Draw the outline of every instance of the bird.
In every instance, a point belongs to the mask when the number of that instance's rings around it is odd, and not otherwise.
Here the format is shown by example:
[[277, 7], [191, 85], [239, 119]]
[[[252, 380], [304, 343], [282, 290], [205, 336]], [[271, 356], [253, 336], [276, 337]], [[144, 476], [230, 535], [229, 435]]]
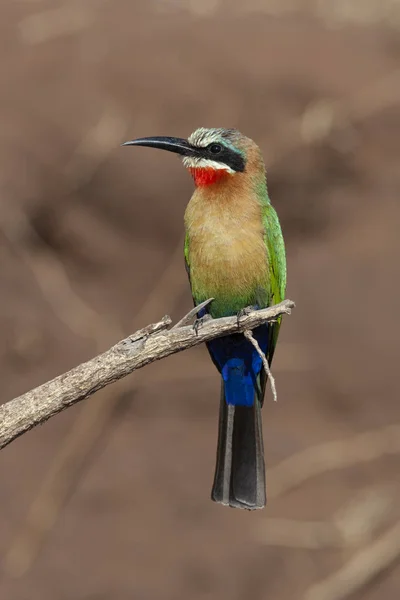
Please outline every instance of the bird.
[[[195, 189], [186, 209], [184, 218], [185, 228], [184, 257], [195, 307], [212, 297], [212, 302], [198, 313], [198, 326], [206, 319], [245, 314], [249, 310], [258, 310], [280, 302], [285, 298], [286, 284], [286, 262], [285, 245], [279, 218], [270, 201], [267, 185], [266, 170], [261, 150], [255, 142], [235, 129], [200, 127], [187, 138], [161, 136], [138, 138], [121, 144], [162, 149], [180, 155], [184, 165], [193, 177]], [[236, 333], [207, 342], [207, 348], [213, 362], [221, 376], [221, 386], [216, 464], [211, 496], [213, 501], [227, 506], [249, 510], [262, 509], [266, 504], [266, 482], [261, 410], [263, 405], [267, 378], [260, 354], [243, 333]], [[279, 317], [275, 322], [262, 325], [254, 329], [253, 334], [270, 366], [274, 355], [281, 323]]]

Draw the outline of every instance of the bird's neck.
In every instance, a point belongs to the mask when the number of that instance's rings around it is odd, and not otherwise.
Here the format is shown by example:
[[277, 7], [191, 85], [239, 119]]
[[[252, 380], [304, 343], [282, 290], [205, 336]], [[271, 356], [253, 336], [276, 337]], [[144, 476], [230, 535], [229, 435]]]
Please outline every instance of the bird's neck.
[[204, 168], [191, 167], [189, 170], [192, 176], [197, 187], [207, 187], [221, 181], [226, 179], [231, 176], [229, 172], [224, 169]]
[[228, 208], [233, 208], [238, 202], [240, 205], [263, 204], [269, 202], [267, 190], [265, 171], [249, 171], [245, 173], [230, 173], [224, 169], [202, 168], [189, 168], [196, 186], [195, 196], [205, 204], [210, 203]]
[[[197, 178], [203, 177], [201, 185], [197, 185], [186, 211], [185, 218], [187, 229], [193, 232], [203, 230], [218, 232], [229, 232], [233, 235], [242, 230], [243, 224], [247, 224], [245, 228], [250, 227], [249, 222], [253, 222], [256, 228], [261, 230], [262, 216], [262, 207], [269, 203], [265, 179], [265, 173], [260, 177], [252, 177], [250, 173], [232, 174], [225, 173], [224, 175], [206, 174], [196, 174]], [[209, 180], [216, 177], [212, 184]]]

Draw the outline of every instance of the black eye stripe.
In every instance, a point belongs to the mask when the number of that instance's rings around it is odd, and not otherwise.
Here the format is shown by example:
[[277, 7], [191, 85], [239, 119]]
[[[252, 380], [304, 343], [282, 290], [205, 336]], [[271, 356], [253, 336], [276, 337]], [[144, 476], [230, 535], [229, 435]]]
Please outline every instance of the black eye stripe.
[[[244, 172], [246, 164], [244, 157], [239, 152], [232, 149], [222, 144], [214, 143], [205, 148], [198, 149], [198, 155], [204, 159], [213, 160], [217, 162], [222, 163], [228, 166], [236, 172]], [[221, 147], [221, 150], [217, 153], [213, 154], [210, 150], [211, 145], [217, 145]]]
[[[200, 146], [189, 143], [187, 156], [192, 156], [198, 159], [204, 159], [210, 161], [214, 161], [226, 165], [236, 172], [245, 172], [246, 160], [244, 155], [239, 151], [227, 146], [222, 142], [212, 142], [206, 146]], [[218, 152], [211, 152], [211, 146], [214, 150], [218, 150]]]

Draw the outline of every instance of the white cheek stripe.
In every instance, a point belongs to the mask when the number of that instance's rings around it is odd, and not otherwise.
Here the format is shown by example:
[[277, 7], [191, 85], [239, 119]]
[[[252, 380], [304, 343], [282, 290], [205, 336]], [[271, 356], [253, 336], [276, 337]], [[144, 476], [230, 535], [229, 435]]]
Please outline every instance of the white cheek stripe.
[[190, 168], [207, 168], [215, 170], [223, 170], [231, 174], [236, 173], [233, 169], [226, 164], [215, 161], [209, 159], [192, 157], [183, 157], [183, 163], [185, 167]]

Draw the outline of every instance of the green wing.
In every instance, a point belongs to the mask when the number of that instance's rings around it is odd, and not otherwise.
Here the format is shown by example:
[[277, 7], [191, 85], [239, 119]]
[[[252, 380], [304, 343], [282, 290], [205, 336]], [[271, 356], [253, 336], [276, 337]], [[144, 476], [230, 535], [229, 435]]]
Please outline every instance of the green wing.
[[263, 209], [264, 239], [268, 254], [270, 277], [269, 282], [270, 304], [276, 304], [282, 301], [285, 297], [286, 285], [286, 261], [284, 241], [280, 224], [276, 211], [270, 204], [266, 204]]
[[[263, 208], [264, 239], [267, 250], [269, 265], [269, 280], [268, 284], [269, 294], [269, 305], [277, 304], [283, 300], [285, 296], [286, 286], [286, 258], [284, 241], [278, 216], [274, 208], [268, 203]], [[269, 339], [267, 357], [269, 365], [271, 365], [279, 333], [281, 322], [280, 316], [275, 323], [271, 324], [269, 331]], [[263, 369], [261, 373], [260, 381], [261, 393], [261, 403], [263, 400], [267, 379], [267, 375]]]

